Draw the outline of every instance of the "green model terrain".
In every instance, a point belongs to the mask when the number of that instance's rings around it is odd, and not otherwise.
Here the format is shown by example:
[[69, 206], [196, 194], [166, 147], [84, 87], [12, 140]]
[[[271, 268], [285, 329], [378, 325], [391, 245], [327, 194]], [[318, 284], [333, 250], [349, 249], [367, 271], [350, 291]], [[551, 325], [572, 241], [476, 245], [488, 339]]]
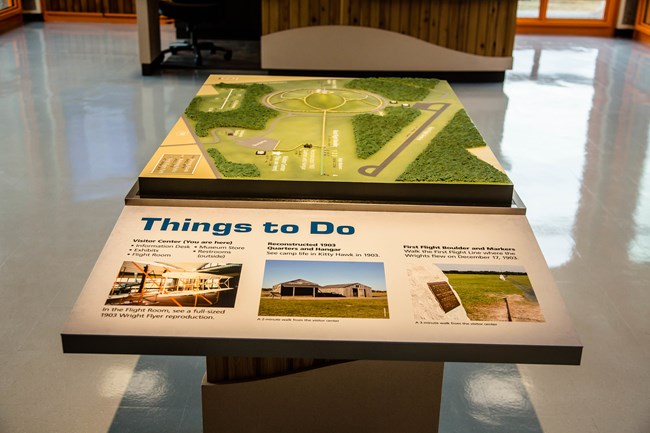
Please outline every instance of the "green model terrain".
[[212, 158], [219, 171], [226, 177], [260, 177], [260, 172], [256, 165], [251, 163], [237, 163], [226, 160], [216, 148], [211, 148], [206, 151]]
[[249, 129], [260, 130], [265, 128], [268, 120], [278, 115], [276, 111], [264, 106], [259, 103], [259, 99], [264, 95], [272, 91], [272, 88], [263, 84], [252, 84], [248, 86], [222, 83], [214, 87], [225, 89], [244, 89], [243, 96], [240, 106], [236, 110], [212, 111], [202, 111], [201, 106], [204, 101], [203, 97], [195, 97], [190, 103], [185, 111], [185, 115], [192, 120], [196, 122], [195, 127], [196, 134], [200, 137], [204, 137], [208, 135], [209, 130], [220, 127], [237, 127]]
[[508, 177], [503, 173], [489, 164], [481, 160], [465, 149], [486, 146], [485, 142], [475, 126], [465, 111], [461, 109], [445, 127], [429, 144], [425, 151], [418, 156], [397, 179], [398, 181], [415, 182], [471, 182], [494, 183], [509, 183]]
[[262, 84], [234, 84], [222, 83], [213, 86], [214, 94], [195, 97], [185, 111], [185, 116], [199, 142], [205, 147], [221, 176], [229, 178], [250, 178], [311, 181], [336, 180], [350, 182], [412, 182], [457, 183], [470, 182], [510, 184], [509, 178], [494, 167], [471, 154], [467, 149], [487, 145], [447, 83], [439, 80], [420, 78], [364, 78], [360, 79], [320, 79], [281, 81]]
[[366, 159], [374, 154], [390, 141], [393, 137], [420, 115], [420, 111], [412, 108], [392, 107], [388, 107], [384, 116], [369, 114], [363, 114], [352, 117], [352, 122], [356, 146], [356, 156], [361, 159]]
[[364, 90], [381, 95], [389, 99], [403, 101], [423, 101], [428, 95], [430, 90], [436, 87], [440, 81], [436, 79], [412, 78], [365, 78], [352, 80], [345, 86], [352, 89], [359, 89]]

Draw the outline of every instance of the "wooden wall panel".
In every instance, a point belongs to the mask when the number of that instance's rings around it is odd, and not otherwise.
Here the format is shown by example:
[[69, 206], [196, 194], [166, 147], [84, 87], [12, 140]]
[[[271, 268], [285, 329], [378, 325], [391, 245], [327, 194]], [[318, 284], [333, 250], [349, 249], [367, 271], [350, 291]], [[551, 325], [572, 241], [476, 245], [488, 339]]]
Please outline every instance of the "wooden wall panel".
[[289, 0], [289, 28], [294, 29], [300, 25], [300, 0]]
[[437, 43], [438, 37], [437, 37], [440, 30], [440, 2], [437, 0], [430, 0], [429, 3], [430, 12], [428, 37], [427, 41], [434, 43]]
[[458, 0], [456, 1], [451, 1], [448, 3], [447, 26], [448, 24], [447, 39], [447, 43], [446, 47], [452, 49], [457, 50], [458, 44], [459, 35], [460, 17], [460, 6], [463, 0]]
[[[330, 20], [330, 12], [332, 7], [333, 6], [329, 4], [329, 0], [319, 0], [319, 23], [322, 25], [327, 25], [335, 23]], [[338, 21], [338, 16], [337, 19]]]
[[291, 28], [290, 21], [290, 17], [291, 1], [285, 1], [279, 4], [278, 11], [278, 28], [283, 29], [287, 29]]
[[395, 32], [399, 32], [400, 26], [400, 9], [401, 0], [387, 0], [389, 9], [388, 26], [387, 30]]
[[448, 47], [449, 39], [449, 6], [450, 0], [440, 0], [439, 19], [439, 29], [436, 41], [435, 43], [439, 45], [444, 47]]
[[488, 1], [480, 1], [478, 7], [479, 21], [478, 25], [477, 34], [477, 44], [475, 54], [482, 55], [486, 55], [487, 53], [487, 21], [488, 13], [490, 5]]
[[45, 5], [46, 9], [55, 10], [60, 10], [58, 3], [58, 1], [54, 0], [45, 0]]
[[360, 0], [360, 10], [359, 17], [360, 15], [359, 25], [366, 27], [371, 27], [371, 4], [373, 0]]
[[[344, 2], [340, 0], [261, 0], [262, 20], [262, 34], [266, 34], [287, 29], [319, 25], [329, 25], [340, 24], [343, 20], [348, 21], [351, 14], [358, 18], [359, 10], [359, 0], [352, 0]], [[355, 10], [356, 14], [352, 13], [351, 10]], [[351, 25], [357, 24], [347, 23]]]
[[103, 12], [107, 14], [135, 14], [134, 0], [109, 0], [105, 1], [104, 8]]
[[[262, 34], [267, 34], [272, 33], [270, 29], [270, 6], [271, 0], [261, 0], [261, 14], [262, 18], [261, 22], [262, 26]], [[298, 25], [295, 27], [301, 27], [304, 25]]]
[[461, 25], [461, 6], [464, 0], [450, 1], [448, 5], [447, 22], [447, 42], [446, 47], [451, 49], [458, 50], [459, 37], [462, 30], [460, 27]]
[[506, 37], [504, 49], [503, 56], [511, 56], [513, 52], [514, 48], [514, 43], [517, 26], [516, 27], [517, 15], [517, 8], [518, 6], [517, 1], [508, 1], [508, 9], [506, 21], [506, 27], [503, 29], [506, 33]]
[[342, 20], [342, 13], [343, 7], [344, 5], [338, 0], [329, 0], [330, 4], [331, 4], [330, 17], [330, 22], [332, 22], [336, 24], [340, 24]]
[[121, 14], [131, 15], [135, 13], [135, 4], [134, 0], [45, 0], [45, 12], [85, 13], [102, 14], [108, 15]]
[[[320, 21], [320, 0], [307, 0], [309, 13], [309, 21], [311, 26], [318, 25], [324, 25]], [[280, 2], [287, 0], [278, 0]]]
[[[297, 0], [296, 7], [291, 9], [290, 13], [293, 14], [298, 15], [299, 27], [308, 26], [310, 21], [310, 13], [307, 1], [301, 0]], [[274, 1], [270, 0], [268, 1]]]
[[[104, 12], [105, 7], [101, 0], [45, 0], [45, 11], [61, 12], [82, 13], [86, 12], [89, 13], [99, 13]], [[130, 3], [132, 9], [134, 2], [134, 0], [123, 0]]]
[[488, 33], [486, 39], [487, 43], [487, 47], [486, 56], [495, 56], [497, 43], [497, 38], [499, 34], [503, 32], [503, 29], [498, 29], [498, 12], [500, 0], [490, 0], [490, 7], [488, 13], [488, 24], [487, 22]]
[[410, 36], [418, 37], [419, 31], [420, 20], [421, 12], [421, 5], [423, 2], [419, 0], [410, 0], [409, 21], [408, 30], [404, 33]]
[[[507, 29], [506, 21], [508, 14], [508, 9], [507, 4], [503, 3], [504, 4], [498, 4], [496, 29]], [[506, 32], [502, 31], [497, 31], [495, 39], [495, 47], [494, 56], [502, 56], [506, 45]]]
[[417, 38], [427, 41], [429, 40], [429, 32], [430, 24], [429, 26], [430, 14], [431, 7], [430, 1], [422, 1], [420, 4], [420, 17]]
[[391, 3], [390, 1], [378, 1], [379, 7], [379, 28], [386, 30], [389, 30], [390, 23]]
[[479, 14], [479, 8], [469, 6], [468, 17], [466, 40], [466, 42], [463, 52], [476, 53], [478, 49], [478, 45], [477, 41], [478, 37], [478, 28], [480, 19]]
[[360, 4], [360, 0], [348, 0], [348, 21], [341, 23], [345, 25], [350, 25], [354, 26], [359, 25]]
[[269, 17], [269, 30], [271, 33], [283, 30], [279, 25], [280, 21], [280, 10], [281, 2], [275, 1], [271, 1], [269, 11], [270, 16]]
[[471, 0], [461, 0], [457, 3], [458, 5], [458, 9], [456, 21], [457, 22], [456, 29], [456, 49], [459, 50], [464, 51], [467, 45], [467, 41], [469, 28], [469, 14], [471, 7]]

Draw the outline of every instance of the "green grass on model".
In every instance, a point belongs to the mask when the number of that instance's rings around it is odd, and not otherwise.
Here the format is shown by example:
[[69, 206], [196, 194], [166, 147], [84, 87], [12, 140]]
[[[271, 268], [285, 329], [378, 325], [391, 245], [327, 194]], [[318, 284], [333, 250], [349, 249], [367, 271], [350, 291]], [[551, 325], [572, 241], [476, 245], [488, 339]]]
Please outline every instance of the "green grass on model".
[[356, 145], [356, 156], [361, 159], [366, 159], [376, 153], [398, 133], [405, 127], [419, 116], [420, 111], [414, 108], [392, 107], [385, 108], [385, 116], [373, 114], [364, 114], [358, 115], [352, 118], [352, 122]]
[[510, 183], [507, 176], [489, 164], [483, 161], [457, 145], [448, 143], [432, 143], [398, 178], [397, 181], [416, 182], [448, 182], [493, 183]]
[[[507, 176], [488, 163], [474, 156], [468, 149], [487, 145], [464, 110], [451, 108], [458, 103], [447, 83], [435, 79], [417, 78], [383, 78], [313, 80], [267, 84], [220, 83], [213, 86], [217, 91], [194, 98], [186, 110], [186, 116], [209, 153], [220, 173], [227, 178], [293, 179], [306, 181], [333, 180], [364, 182], [495, 183], [510, 184]], [[376, 177], [371, 177], [359, 170], [359, 165], [381, 166], [387, 158], [393, 158]], [[390, 147], [400, 148], [399, 157], [393, 157]], [[259, 149], [267, 152], [265, 157], [256, 156]], [[399, 147], [403, 142], [409, 145], [403, 149]]]
[[248, 84], [240, 83], [242, 84], [234, 83], [216, 83], [218, 84], [213, 84], [213, 87], [217, 89], [221, 88], [234, 89], [246, 89], [250, 87], [250, 85]]
[[509, 177], [488, 163], [483, 161], [466, 150], [466, 148], [485, 146], [486, 144], [464, 110], [460, 110], [441, 132], [433, 138], [427, 147], [407, 168], [397, 179], [397, 181], [416, 182], [473, 182], [510, 183]]
[[212, 158], [219, 172], [225, 177], [260, 177], [260, 172], [257, 166], [251, 163], [236, 163], [229, 161], [215, 148], [211, 148], [206, 151]]
[[436, 86], [439, 81], [435, 79], [413, 78], [364, 78], [352, 80], [346, 84], [346, 88], [364, 90], [381, 95], [391, 100], [402, 101], [423, 101], [428, 95], [430, 90]]
[[382, 77], [381, 80], [386, 81], [393, 82], [397, 84], [406, 85], [431, 89], [435, 88], [440, 81], [439, 79], [431, 78], [424, 78], [402, 77]]
[[185, 115], [190, 119], [196, 122], [195, 127], [196, 134], [200, 137], [206, 137], [211, 129], [219, 127], [233, 127], [257, 130], [263, 130], [269, 120], [277, 116], [278, 112], [270, 108], [263, 106], [259, 101], [261, 97], [273, 91], [272, 87], [262, 84], [254, 84], [248, 85], [220, 83], [214, 87], [222, 88], [247, 89], [240, 105], [236, 110], [213, 112], [200, 111], [199, 107], [202, 97], [198, 96], [193, 99], [185, 111]]
[[449, 123], [438, 136], [440, 140], [457, 143], [467, 149], [471, 148], [487, 146], [487, 144], [474, 124], [464, 109], [462, 109], [457, 112]]

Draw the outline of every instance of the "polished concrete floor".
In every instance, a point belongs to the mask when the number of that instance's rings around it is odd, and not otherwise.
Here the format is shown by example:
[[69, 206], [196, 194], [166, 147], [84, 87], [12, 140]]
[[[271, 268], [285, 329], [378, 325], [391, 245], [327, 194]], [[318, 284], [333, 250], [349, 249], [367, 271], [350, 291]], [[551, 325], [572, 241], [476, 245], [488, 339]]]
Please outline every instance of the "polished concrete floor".
[[[199, 385], [204, 368], [201, 358], [61, 354], [59, 332], [123, 205], [123, 198], [141, 169], [205, 78], [205, 73], [169, 73], [147, 78], [140, 77], [134, 25], [30, 24], [0, 36], [0, 433], [200, 432]], [[585, 347], [582, 366], [446, 364], [440, 433], [535, 432], [558, 433], [650, 433], [650, 112], [650, 49], [629, 40], [522, 36], [516, 40], [515, 63], [504, 84], [456, 84], [454, 88], [509, 173], [528, 208], [528, 216]], [[169, 30], [165, 30], [164, 41], [173, 39]]]

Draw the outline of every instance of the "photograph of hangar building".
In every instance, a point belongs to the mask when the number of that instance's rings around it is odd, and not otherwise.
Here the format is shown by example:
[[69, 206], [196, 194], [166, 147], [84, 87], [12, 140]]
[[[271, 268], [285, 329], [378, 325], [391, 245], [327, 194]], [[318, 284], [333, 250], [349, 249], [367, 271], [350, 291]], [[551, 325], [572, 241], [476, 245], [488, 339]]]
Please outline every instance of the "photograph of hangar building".
[[307, 280], [301, 279], [297, 279], [274, 285], [271, 292], [272, 296], [289, 297], [303, 296], [312, 297], [335, 297], [358, 298], [372, 298], [372, 288], [366, 285], [359, 283], [353, 283], [335, 284], [322, 286]]

